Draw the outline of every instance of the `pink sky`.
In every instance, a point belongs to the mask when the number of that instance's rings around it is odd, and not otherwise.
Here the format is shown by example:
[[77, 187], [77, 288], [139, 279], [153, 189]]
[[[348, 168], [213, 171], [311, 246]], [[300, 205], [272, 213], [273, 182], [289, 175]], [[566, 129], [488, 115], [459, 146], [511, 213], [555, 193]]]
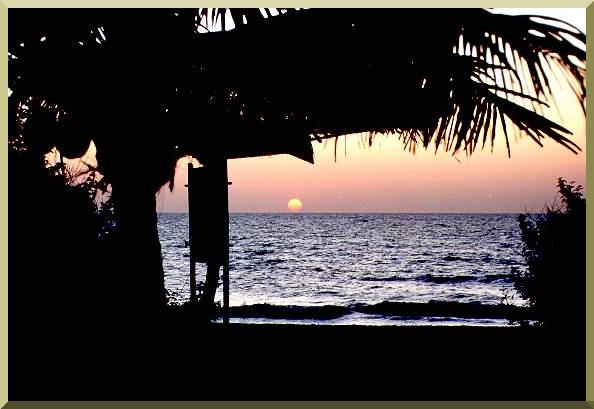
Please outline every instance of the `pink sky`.
[[[561, 176], [585, 186], [586, 158], [585, 121], [577, 104], [563, 89], [558, 89], [562, 118], [550, 111], [550, 119], [560, 122], [574, 133], [573, 139], [583, 150], [577, 155], [551, 141], [545, 140], [543, 149], [528, 138], [516, 140], [511, 136], [511, 158], [507, 157], [503, 135], [498, 134], [492, 154], [489, 146], [467, 158], [462, 152], [454, 158], [450, 152], [418, 149], [415, 155], [405, 150], [395, 136], [378, 137], [372, 148], [361, 148], [356, 135], [346, 137], [346, 157], [344, 153], [345, 138], [340, 139], [336, 161], [332, 140], [326, 145], [314, 142], [315, 166], [287, 155], [232, 160], [228, 161], [229, 179], [234, 183], [229, 189], [229, 206], [231, 212], [286, 212], [288, 199], [299, 198], [303, 203], [303, 212], [521, 212], [525, 210], [541, 210], [544, 204], [554, 201], [556, 179]], [[186, 179], [186, 166], [181, 162], [176, 177], [176, 188], [172, 193], [165, 189], [157, 195], [157, 210], [161, 212], [187, 212]], [[530, 10], [515, 11], [551, 15], [568, 20], [585, 31], [585, 9], [557, 10]]]

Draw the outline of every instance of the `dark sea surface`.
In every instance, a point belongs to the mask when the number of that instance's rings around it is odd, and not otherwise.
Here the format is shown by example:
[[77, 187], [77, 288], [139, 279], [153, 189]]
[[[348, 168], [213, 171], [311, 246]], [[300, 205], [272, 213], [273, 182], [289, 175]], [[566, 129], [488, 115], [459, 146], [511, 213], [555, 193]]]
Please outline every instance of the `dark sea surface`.
[[[523, 271], [526, 265], [520, 253], [521, 241], [516, 214], [230, 214], [230, 306], [266, 304], [304, 308], [319, 306], [336, 306], [347, 307], [376, 304], [384, 301], [423, 303], [439, 301], [495, 305], [501, 303], [505, 291], [508, 295], [508, 303], [523, 305], [513, 288], [510, 276], [512, 266]], [[189, 249], [183, 245], [188, 238], [188, 215], [179, 213], [159, 213], [158, 221], [166, 283], [171, 303], [181, 303], [189, 299]], [[315, 318], [294, 320], [289, 318], [233, 318], [231, 322], [272, 322], [379, 325], [507, 325], [507, 319], [448, 318], [436, 317], [410, 318], [367, 314], [353, 311], [334, 318], [321, 320]], [[204, 281], [205, 266], [197, 263], [197, 281]], [[222, 299], [222, 287], [218, 288], [217, 301]]]

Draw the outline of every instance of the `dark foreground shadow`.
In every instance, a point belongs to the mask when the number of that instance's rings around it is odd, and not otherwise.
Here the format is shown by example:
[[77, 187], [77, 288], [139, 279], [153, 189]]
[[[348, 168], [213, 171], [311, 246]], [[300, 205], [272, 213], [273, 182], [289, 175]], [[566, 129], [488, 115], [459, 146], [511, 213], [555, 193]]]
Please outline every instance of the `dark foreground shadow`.
[[273, 325], [242, 325], [197, 327], [193, 316], [173, 314], [143, 323], [133, 319], [118, 329], [70, 330], [63, 335], [53, 333], [49, 327], [36, 334], [29, 330], [31, 338], [10, 346], [9, 399], [17, 400], [311, 400], [585, 400], [585, 369], [582, 350], [562, 335], [535, 328], [474, 328], [303, 326]]

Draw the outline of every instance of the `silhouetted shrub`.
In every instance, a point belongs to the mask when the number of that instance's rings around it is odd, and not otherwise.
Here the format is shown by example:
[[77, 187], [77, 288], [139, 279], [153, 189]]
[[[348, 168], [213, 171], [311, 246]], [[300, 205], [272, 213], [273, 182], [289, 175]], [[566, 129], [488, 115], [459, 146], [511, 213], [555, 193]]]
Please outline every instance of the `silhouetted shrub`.
[[53, 164], [46, 163], [48, 175], [48, 184], [52, 186], [56, 192], [61, 194], [57, 199], [60, 206], [66, 207], [69, 218], [78, 218], [77, 224], [85, 220], [90, 233], [97, 239], [107, 239], [116, 228], [115, 211], [109, 185], [104, 176], [99, 174], [94, 168], [80, 159], [76, 164], [66, 165], [60, 161]]
[[539, 318], [538, 324], [551, 327], [580, 329], [584, 327], [585, 311], [585, 245], [586, 201], [582, 193], [582, 186], [575, 186], [575, 182], [569, 182], [559, 177], [557, 185], [561, 201], [545, 208], [541, 214], [523, 214], [518, 217], [523, 243], [522, 252], [527, 264], [527, 271], [512, 271], [515, 287], [518, 292], [534, 310]]

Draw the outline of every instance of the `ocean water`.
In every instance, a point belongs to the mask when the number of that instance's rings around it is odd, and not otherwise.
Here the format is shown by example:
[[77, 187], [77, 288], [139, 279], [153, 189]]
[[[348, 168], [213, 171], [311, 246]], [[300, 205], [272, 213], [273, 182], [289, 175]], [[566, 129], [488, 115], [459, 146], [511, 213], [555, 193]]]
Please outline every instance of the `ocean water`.
[[[268, 304], [283, 306], [311, 307], [327, 305], [347, 307], [364, 304], [376, 304], [384, 301], [425, 303], [437, 301], [498, 305], [507, 291], [509, 304], [524, 305], [515, 292], [510, 277], [512, 266], [522, 271], [527, 267], [520, 253], [521, 241], [516, 214], [280, 214], [230, 214], [230, 306]], [[166, 286], [172, 303], [181, 303], [189, 298], [189, 249], [183, 244], [188, 238], [188, 214], [160, 213], [158, 219]], [[507, 325], [506, 319], [491, 319], [424, 318], [388, 317], [354, 312], [337, 318], [324, 320], [323, 324], [407, 325]], [[293, 320], [276, 318], [273, 322], [318, 323], [316, 319]], [[253, 318], [231, 319], [235, 322], [269, 322], [270, 318]], [[204, 281], [205, 265], [197, 263], [197, 281]], [[217, 293], [217, 301], [222, 299], [222, 285]]]

